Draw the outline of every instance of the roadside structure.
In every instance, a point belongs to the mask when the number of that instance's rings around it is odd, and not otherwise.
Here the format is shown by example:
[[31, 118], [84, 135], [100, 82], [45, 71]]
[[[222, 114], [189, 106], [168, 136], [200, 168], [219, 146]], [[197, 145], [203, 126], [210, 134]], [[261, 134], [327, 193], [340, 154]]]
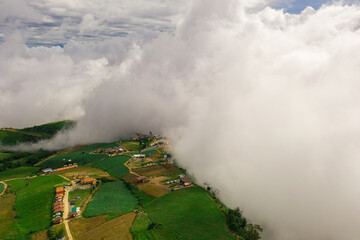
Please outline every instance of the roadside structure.
[[180, 180], [183, 184], [185, 187], [192, 185], [191, 184], [191, 180], [187, 178], [187, 177], [183, 175], [179, 175]]
[[137, 183], [142, 183], [146, 181], [147, 180], [146, 176], [141, 176], [136, 179], [137, 181]]

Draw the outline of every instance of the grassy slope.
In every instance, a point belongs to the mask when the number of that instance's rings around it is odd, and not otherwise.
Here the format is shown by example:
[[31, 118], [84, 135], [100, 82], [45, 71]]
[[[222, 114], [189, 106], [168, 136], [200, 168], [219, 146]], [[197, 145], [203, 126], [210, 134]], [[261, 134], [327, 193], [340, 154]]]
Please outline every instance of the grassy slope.
[[182, 237], [170, 228], [166, 226], [161, 226], [160, 228], [154, 229], [148, 229], [149, 225], [151, 224], [151, 220], [148, 218], [147, 214], [143, 214], [139, 216], [138, 216], [131, 230], [134, 240], [178, 240], [185, 239]]
[[15, 179], [17, 180], [6, 181], [6, 183], [7, 183], [9, 187], [9, 191], [14, 192], [18, 191], [20, 189], [24, 188], [28, 184], [28, 180], [26, 179]]
[[[57, 168], [62, 167], [65, 165], [63, 164], [68, 164], [67, 160], [71, 159], [73, 161], [70, 163], [76, 163], [79, 165], [83, 165], [96, 163], [106, 159], [110, 157], [106, 154], [89, 154], [100, 148], [111, 148], [119, 145], [116, 143], [95, 143], [97, 144], [93, 144], [87, 145], [82, 148], [81, 149], [70, 152], [63, 154], [56, 155], [48, 159], [40, 164], [40, 166], [45, 167]], [[65, 159], [65, 161], [62, 160]]]
[[15, 236], [18, 235], [17, 229], [15, 227], [15, 220], [16, 212], [12, 210], [15, 203], [15, 198], [16, 198], [14, 194], [8, 194], [6, 195], [1, 197], [0, 200], [0, 239], [15, 239]]
[[19, 129], [10, 129], [0, 130], [0, 142], [4, 145], [14, 145], [18, 143], [30, 142], [34, 142], [38, 141], [42, 139], [48, 139], [54, 136], [58, 131], [72, 127], [75, 123], [72, 121], [59, 121], [61, 122], [50, 123], [42, 125], [29, 128]]
[[99, 162], [96, 163], [92, 166], [100, 168], [108, 172], [113, 176], [118, 177], [116, 178], [121, 178], [127, 174], [129, 173], [129, 169], [123, 164], [130, 159], [130, 156], [124, 155], [121, 155], [117, 156], [111, 157]]
[[0, 183], [0, 194], [3, 192], [4, 188], [5, 187], [3, 183]]
[[36, 167], [32, 167], [24, 166], [23, 167], [19, 167], [14, 169], [10, 169], [2, 172], [0, 172], [0, 180], [16, 178], [23, 178], [28, 176], [32, 176], [38, 172], [40, 168]]
[[145, 205], [145, 209], [148, 213], [151, 220], [154, 222], [166, 225], [182, 236], [187, 239], [225, 239], [235, 239], [226, 232], [225, 218], [217, 206], [207, 194], [204, 190], [198, 187], [193, 187], [175, 191], [161, 197]]
[[38, 231], [50, 226], [51, 220], [51, 206], [55, 195], [54, 191], [54, 187], [66, 184], [67, 182], [66, 180], [56, 175], [50, 176], [42, 176], [30, 179], [30, 184], [26, 187], [18, 191], [16, 200], [15, 209], [18, 215], [17, 220], [17, 225], [19, 232], [23, 235], [28, 235], [29, 233]]
[[103, 184], [102, 188], [96, 193], [93, 199], [87, 206], [85, 212], [85, 216], [94, 216], [108, 213], [111, 214], [125, 213], [135, 209], [138, 203], [135, 197], [131, 193], [122, 181], [118, 181], [114, 182], [110, 182]]

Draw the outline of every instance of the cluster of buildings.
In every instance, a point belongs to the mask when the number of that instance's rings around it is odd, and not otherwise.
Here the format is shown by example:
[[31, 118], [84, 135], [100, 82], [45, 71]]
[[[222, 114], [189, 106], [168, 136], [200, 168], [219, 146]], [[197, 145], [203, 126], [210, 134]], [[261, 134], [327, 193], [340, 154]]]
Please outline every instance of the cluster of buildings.
[[64, 165], [64, 167], [55, 169], [49, 168], [42, 169], [42, 172], [45, 174], [53, 173], [54, 172], [61, 171], [69, 169], [78, 167], [78, 166], [75, 162], [74, 164]]
[[120, 146], [117, 147], [105, 149], [101, 148], [97, 149], [94, 153], [99, 153], [114, 154], [119, 153], [126, 152], [126, 149], [124, 147]]
[[169, 181], [166, 182], [167, 185], [170, 184], [178, 183], [182, 183], [184, 187], [192, 186], [191, 185], [191, 180], [187, 178], [187, 177], [183, 175], [179, 175], [179, 179], [177, 179]]
[[96, 185], [96, 181], [97, 183], [96, 179], [92, 178], [83, 178], [80, 180], [80, 184], [83, 185]]
[[79, 215], [80, 215], [80, 207], [72, 207], [70, 212], [68, 214], [68, 218], [73, 218]]
[[58, 187], [57, 189], [56, 187], [56, 192], [55, 201], [53, 205], [53, 215], [54, 213], [53, 221], [56, 223], [61, 223], [63, 219], [62, 217], [64, 210], [63, 202], [64, 192], [64, 187]]

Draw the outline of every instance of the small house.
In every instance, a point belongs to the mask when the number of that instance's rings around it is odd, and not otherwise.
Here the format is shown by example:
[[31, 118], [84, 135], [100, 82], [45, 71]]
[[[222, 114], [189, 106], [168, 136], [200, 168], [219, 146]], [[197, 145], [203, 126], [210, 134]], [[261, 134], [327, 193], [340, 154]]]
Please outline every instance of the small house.
[[71, 212], [68, 214], [68, 218], [72, 218], [77, 216], [79, 214], [76, 212]]
[[137, 183], [142, 183], [146, 181], [147, 180], [146, 176], [141, 176], [136, 179], [137, 181]]
[[73, 199], [70, 203], [70, 205], [75, 205], [76, 201], [74, 200]]
[[55, 217], [53, 221], [56, 223], [61, 223], [62, 221], [62, 217], [56, 217], [56, 219]]
[[47, 169], [42, 169], [42, 171], [44, 174], [48, 174], [53, 172], [52, 168], [45, 168]]

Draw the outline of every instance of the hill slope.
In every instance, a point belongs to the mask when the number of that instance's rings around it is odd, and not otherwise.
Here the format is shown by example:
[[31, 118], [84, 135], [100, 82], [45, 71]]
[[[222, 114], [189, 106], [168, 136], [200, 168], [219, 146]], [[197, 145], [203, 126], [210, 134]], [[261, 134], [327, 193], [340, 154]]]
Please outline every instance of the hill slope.
[[21, 129], [8, 128], [4, 128], [0, 129], [0, 144], [5, 145], [15, 145], [19, 143], [30, 142], [35, 142], [39, 141], [43, 139], [49, 139], [53, 137], [57, 133], [62, 130], [69, 129], [75, 125], [75, 121], [60, 121], [58, 122], [50, 123], [32, 127]]

